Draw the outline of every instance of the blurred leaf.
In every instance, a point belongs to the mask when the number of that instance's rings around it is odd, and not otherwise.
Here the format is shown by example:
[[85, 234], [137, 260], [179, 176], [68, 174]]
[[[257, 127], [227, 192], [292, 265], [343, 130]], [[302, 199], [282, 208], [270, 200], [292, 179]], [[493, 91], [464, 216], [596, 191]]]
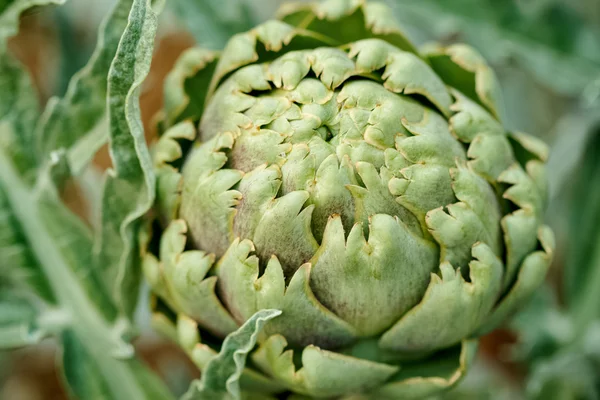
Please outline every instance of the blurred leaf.
[[561, 94], [578, 96], [590, 81], [600, 76], [600, 32], [597, 27], [585, 22], [583, 17], [565, 4], [560, 4], [549, 1], [539, 5], [539, 9], [531, 8], [528, 14], [525, 8], [520, 6], [526, 2], [487, 0], [423, 0], [419, 1], [405, 0], [388, 1], [395, 8], [398, 19], [419, 35], [426, 31], [426, 39], [444, 40], [452, 37], [452, 41], [456, 41], [456, 36], [477, 48], [489, 62], [501, 64], [514, 59], [521, 68], [527, 69], [539, 80]]
[[[566, 114], [559, 120], [554, 129], [556, 133], [556, 139], [553, 144], [547, 166], [548, 171], [552, 171], [549, 175], [550, 200], [552, 201], [559, 197], [565, 197], [571, 189], [573, 178], [578, 177], [578, 170], [582, 164], [584, 155], [589, 145], [596, 124], [600, 124], [600, 115], [591, 110], [580, 110]], [[556, 211], [566, 211], [567, 204], [560, 203], [561, 209]], [[553, 216], [552, 211], [547, 214]]]
[[[63, 334], [65, 376], [75, 396], [82, 398], [135, 399], [165, 399], [170, 397], [159, 380], [132, 358], [134, 348], [125, 339], [129, 327], [118, 315], [117, 306], [109, 294], [106, 283], [98, 274], [102, 272], [93, 262], [93, 232], [62, 203], [56, 185], [71, 176], [65, 148], [47, 153], [49, 160], [42, 169], [24, 171], [37, 173], [35, 186], [22, 175], [18, 164], [8, 153], [14, 152], [8, 140], [14, 132], [15, 120], [3, 120], [0, 126], [0, 199], [0, 253], [19, 274], [10, 274], [11, 281], [0, 284], [0, 328], [2, 347], [19, 346], [34, 342], [46, 333]], [[156, 27], [156, 17], [148, 0], [123, 0], [120, 10], [125, 14], [131, 5], [127, 28], [120, 40], [118, 54], [112, 64], [109, 91], [113, 126], [113, 153], [118, 172], [110, 177], [115, 180], [136, 175], [125, 173], [142, 170], [138, 156], [142, 157], [142, 166], [149, 163], [141, 126], [139, 108], [137, 104], [139, 86], [149, 67]], [[22, 109], [27, 112], [29, 104], [6, 105], [6, 101], [27, 97], [29, 85], [14, 97], [0, 98], [0, 106], [18, 116]], [[15, 63], [14, 68], [0, 71], [0, 82], [12, 81], [22, 73]], [[32, 275], [43, 277], [44, 284], [30, 284], [28, 293], [19, 281]], [[69, 108], [87, 107], [85, 96], [74, 95], [72, 99], [68, 96]], [[117, 188], [108, 187], [104, 193], [106, 199], [122, 196]], [[118, 226], [130, 215], [115, 214], [112, 223]], [[25, 121], [34, 121], [22, 131], [29, 135], [33, 131], [35, 116]], [[152, 185], [142, 180], [139, 191]], [[0, 273], [4, 273], [9, 265], [1, 264]], [[37, 295], [44, 295], [44, 289], [49, 292], [44, 300]], [[128, 291], [135, 292], [135, 287], [129, 287]], [[139, 176], [148, 176], [140, 171]]]
[[89, 164], [80, 175], [76, 177], [77, 185], [83, 199], [87, 207], [87, 217], [95, 232], [100, 231], [101, 211], [102, 197], [103, 193], [102, 191], [105, 177], [104, 172], [101, 168], [97, 167], [93, 164]]
[[233, 399], [237, 400], [241, 399], [239, 380], [245, 365], [247, 355], [254, 348], [259, 334], [266, 322], [280, 315], [281, 310], [265, 309], [257, 312], [237, 330], [226, 337], [222, 345], [220, 353], [209, 361], [203, 372], [201, 381], [194, 381], [187, 393], [183, 396], [183, 400], [209, 400], [220, 400]]
[[522, 312], [518, 314], [511, 323], [511, 327], [518, 332], [519, 342], [511, 348], [512, 359], [528, 365], [528, 373], [525, 377], [526, 385], [526, 395], [528, 399], [600, 399], [600, 360], [595, 358], [600, 352], [600, 329], [596, 330], [600, 323], [589, 324], [587, 329], [578, 335], [570, 315], [561, 311], [552, 296], [549, 286], [545, 287]]
[[[63, 98], [51, 98], [37, 127], [36, 137], [38, 141], [37, 145], [40, 155], [40, 160], [45, 161], [53, 150], [64, 148], [69, 150], [69, 159], [74, 175], [78, 175], [108, 137], [103, 121], [106, 105], [107, 81], [109, 68], [117, 50], [121, 36], [127, 24], [128, 16], [132, 1], [118, 1], [101, 25], [96, 48], [86, 66], [73, 76], [69, 84], [67, 92]], [[99, 129], [94, 129], [99, 125]]]
[[[105, 284], [101, 279], [100, 271], [94, 269], [92, 264], [93, 232], [81, 219], [68, 209], [61, 199], [57, 190], [57, 182], [65, 181], [65, 176], [70, 176], [65, 152], [52, 152], [51, 163], [39, 173], [38, 180], [32, 193], [35, 199], [39, 212], [36, 216], [37, 222], [43, 224], [48, 235], [54, 239], [56, 249], [60, 251], [63, 257], [75, 279], [71, 284], [77, 284], [97, 308], [102, 316], [108, 321], [114, 321], [118, 314]], [[56, 294], [57, 287], [55, 282], [54, 290]], [[46, 276], [51, 272], [47, 271]], [[56, 297], [60, 300], [60, 296]]]
[[37, 96], [29, 76], [14, 58], [0, 48], [0, 105], [0, 146], [5, 149], [17, 169], [29, 182], [33, 181], [37, 159], [33, 150], [35, 146], [33, 133], [35, 124], [39, 114]]
[[[21, 251], [28, 252], [35, 263], [34, 267], [46, 278], [57, 304], [67, 309], [72, 316], [83, 314], [93, 318], [99, 317], [98, 312], [93, 307], [99, 307], [102, 312], [110, 314], [110, 307], [106, 307], [106, 299], [101, 299], [101, 288], [92, 284], [85, 288], [80, 279], [90, 280], [91, 275], [89, 259], [90, 246], [84, 243], [89, 240], [89, 236], [80, 230], [84, 228], [74, 215], [64, 208], [53, 193], [48, 193], [49, 188], [44, 185], [38, 190], [28, 188], [23, 182], [4, 154], [0, 151], [0, 188], [10, 187], [10, 190], [4, 192], [6, 199], [3, 215], [11, 219], [13, 224], [8, 228], [14, 232], [21, 232]], [[90, 298], [100, 299], [95, 305]]]
[[4, 53], [6, 49], [6, 42], [9, 37], [13, 36], [18, 32], [20, 19], [21, 14], [30, 9], [41, 6], [54, 5], [63, 5], [67, 0], [14, 0], [11, 2], [4, 2], [4, 4], [0, 3], [0, 54]]
[[101, 230], [96, 246], [95, 268], [103, 272], [104, 280], [109, 287], [120, 311], [131, 318], [138, 295], [140, 274], [140, 257], [137, 249], [136, 230], [139, 225], [139, 218], [147, 212], [153, 203], [155, 191], [155, 183], [151, 158], [145, 140], [139, 104], [141, 84], [149, 72], [157, 26], [157, 14], [151, 9], [150, 0], [134, 0], [127, 27], [124, 32], [109, 72], [107, 97], [110, 135], [110, 150], [114, 168], [107, 172], [102, 199]]
[[476, 361], [465, 378], [456, 387], [441, 395], [435, 397], [427, 400], [517, 400], [522, 398], [519, 392], [519, 387], [506, 376], [497, 370], [498, 366], [482, 357], [479, 357]]
[[572, 200], [570, 206], [570, 220], [568, 256], [566, 260], [565, 275], [565, 286], [568, 304], [576, 320], [578, 327], [584, 327], [590, 320], [600, 317], [600, 297], [597, 290], [600, 285], [600, 180], [600, 124], [593, 132], [586, 145], [586, 150], [580, 165], [574, 177], [576, 181], [572, 195]]
[[154, 400], [171, 399], [172, 397], [165, 388], [144, 366], [134, 359], [126, 359], [120, 360], [112, 357], [111, 365], [104, 365], [99, 361], [106, 356], [99, 355], [97, 349], [92, 348], [77, 335], [70, 331], [65, 331], [62, 336], [63, 349], [62, 356], [63, 374], [65, 379], [69, 384], [69, 388], [75, 398], [84, 399], [135, 399]]
[[599, 398], [600, 394], [597, 389], [599, 384], [597, 371], [593, 364], [582, 353], [568, 350], [557, 353], [556, 355], [534, 364], [527, 381], [526, 393], [528, 398], [541, 400], [550, 399], [584, 399], [595, 400]]
[[[93, 281], [94, 275], [89, 261], [91, 248], [90, 237], [82, 231], [83, 227], [74, 215], [65, 209], [53, 192], [49, 175], [45, 175], [34, 189], [27, 187], [2, 151], [0, 151], [0, 184], [3, 188], [10, 187], [5, 193], [8, 207], [3, 211], [11, 217], [25, 238], [25, 242], [49, 283], [64, 317], [61, 322], [66, 322], [71, 332], [90, 354], [99, 374], [95, 379], [105, 378], [110, 389], [111, 398], [147, 398], [141, 383], [132, 378], [139, 373], [129, 363], [116, 357], [131, 357], [132, 347], [123, 341], [121, 323], [111, 318], [111, 301], [103, 294], [102, 285]], [[6, 287], [1, 293], [4, 299], [8, 297], [10, 301], [1, 303], [5, 310], [15, 311], [15, 307], [20, 307], [20, 317], [16, 319], [10, 318], [10, 314], [3, 313], [7, 326], [19, 330], [6, 335], [4, 345], [19, 346], [35, 340], [45, 330], [35, 331], [35, 325], [41, 323], [45, 307], [38, 307], [32, 302], [15, 303], [15, 298]], [[7, 324], [12, 319], [13, 324]]]
[[552, 355], [562, 347], [570, 344], [575, 339], [575, 333], [571, 318], [560, 310], [555, 295], [550, 286], [546, 285], [539, 289], [525, 306], [510, 322], [510, 327], [518, 333], [518, 342], [511, 347], [510, 355], [514, 361], [525, 362], [531, 362]]
[[[44, 274], [30, 248], [26, 237], [12, 208], [8, 195], [8, 189], [5, 185], [4, 181], [0, 181], [0, 291], [18, 288], [23, 289], [27, 288], [34, 291], [47, 302], [53, 303], [55, 298], [47, 278]], [[0, 137], [6, 134], [0, 125]]]
[[[57, 66], [56, 80], [53, 85], [54, 90], [53, 93], [59, 97], [65, 95], [71, 80], [75, 74], [87, 64], [93, 54], [95, 43], [91, 41], [98, 38], [89, 38], [89, 31], [83, 31], [80, 27], [81, 23], [77, 18], [73, 18], [69, 9], [75, 7], [76, 2], [68, 2], [65, 6], [57, 8], [53, 14], [53, 25], [56, 30], [59, 54]], [[91, 21], [86, 21], [86, 27], [91, 25]], [[105, 17], [110, 13], [103, 13], [102, 16]], [[114, 4], [110, 4], [112, 9]], [[94, 11], [90, 9], [90, 14]]]
[[0, 293], [0, 349], [5, 348], [14, 348], [37, 343], [43, 337], [44, 333], [37, 328], [35, 322], [38, 316], [38, 310], [33, 305], [30, 300], [12, 291], [5, 290]]
[[214, 49], [222, 49], [232, 35], [251, 29], [257, 22], [252, 14], [247, 0], [179, 0], [172, 3], [175, 11], [179, 18], [183, 21], [198, 43], [207, 48]]

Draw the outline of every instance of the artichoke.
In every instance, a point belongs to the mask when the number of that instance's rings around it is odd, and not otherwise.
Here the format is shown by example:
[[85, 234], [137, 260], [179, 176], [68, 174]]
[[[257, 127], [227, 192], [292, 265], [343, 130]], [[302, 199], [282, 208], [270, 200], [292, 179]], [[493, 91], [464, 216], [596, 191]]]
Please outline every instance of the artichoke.
[[450, 388], [465, 374], [476, 350], [477, 336], [493, 329], [540, 285], [551, 261], [554, 237], [542, 219], [547, 194], [544, 166], [548, 151], [544, 144], [529, 135], [504, 129], [501, 93], [494, 73], [477, 52], [465, 45], [433, 46], [417, 51], [401, 32], [384, 4], [332, 0], [317, 4], [289, 4], [282, 9], [279, 17], [231, 39], [222, 53], [196, 48], [188, 50], [178, 61], [165, 83], [165, 104], [158, 122], [162, 133], [154, 151], [157, 180], [157, 219], [151, 236], [143, 238], [144, 271], [155, 294], [156, 324], [173, 325], [172, 334], [201, 369], [215, 356], [223, 339], [261, 309], [280, 309], [282, 314], [266, 323], [240, 381], [244, 393], [266, 397], [287, 391], [318, 398], [356, 397], [378, 399], [422, 398]]

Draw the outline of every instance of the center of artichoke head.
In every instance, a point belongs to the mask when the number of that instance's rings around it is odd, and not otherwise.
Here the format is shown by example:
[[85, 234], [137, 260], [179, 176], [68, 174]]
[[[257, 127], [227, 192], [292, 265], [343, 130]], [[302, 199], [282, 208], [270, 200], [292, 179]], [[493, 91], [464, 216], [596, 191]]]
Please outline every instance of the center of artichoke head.
[[251, 65], [239, 70], [223, 82], [209, 103], [200, 125], [200, 136], [183, 166], [184, 184], [180, 214], [188, 221], [191, 238], [198, 248], [222, 256], [236, 238], [252, 240], [257, 255], [264, 265], [273, 255], [277, 257], [288, 277], [303, 263], [311, 261], [327, 236], [327, 230], [340, 222], [346, 239], [352, 232], [359, 232], [368, 241], [373, 229], [373, 218], [377, 215], [390, 216], [414, 237], [430, 239], [424, 216], [428, 210], [455, 202], [449, 171], [455, 164], [455, 157], [465, 159], [464, 148], [450, 134], [447, 121], [441, 114], [414, 98], [389, 91], [381, 82], [356, 75], [333, 88], [324, 73], [317, 77], [308, 73], [296, 81], [272, 75], [268, 65]]

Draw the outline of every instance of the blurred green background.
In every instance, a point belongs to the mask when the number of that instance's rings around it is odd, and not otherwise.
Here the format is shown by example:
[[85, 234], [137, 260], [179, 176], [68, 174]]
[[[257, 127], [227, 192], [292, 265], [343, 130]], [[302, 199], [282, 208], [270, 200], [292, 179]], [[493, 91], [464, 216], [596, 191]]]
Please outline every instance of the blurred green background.
[[[550, 194], [547, 218], [557, 236], [557, 254], [546, 284], [503, 329], [484, 338], [477, 366], [459, 387], [443, 397], [450, 399], [600, 399], [600, 0], [387, 0], [408, 36], [419, 46], [434, 41], [445, 43], [465, 42], [479, 50], [497, 72], [503, 88], [508, 129], [528, 132], [541, 138], [551, 146], [548, 174]], [[86, 63], [94, 48], [98, 24], [114, 2], [108, 0], [71, 0], [66, 6], [54, 9], [47, 8], [22, 15], [20, 34], [11, 41], [11, 50], [29, 69], [37, 86], [41, 104], [54, 95], [65, 94], [70, 77]], [[281, 0], [178, 0], [170, 2], [162, 16], [152, 67], [140, 99], [148, 140], [153, 136], [150, 120], [162, 103], [162, 81], [180, 53], [194, 44], [216, 49], [222, 48], [231, 35], [248, 29], [274, 15]], [[0, 355], [0, 399], [64, 399], [54, 367], [55, 350], [51, 341], [38, 347]], [[163, 377], [175, 391], [181, 393], [197, 373], [177, 350], [151, 333], [144, 312], [138, 316], [144, 331], [138, 345], [142, 355]], [[84, 215], [86, 211], [75, 190], [70, 199], [72, 207]], [[94, 160], [99, 169], [109, 164], [105, 151]], [[0, 12], [10, 1], [0, 0]]]

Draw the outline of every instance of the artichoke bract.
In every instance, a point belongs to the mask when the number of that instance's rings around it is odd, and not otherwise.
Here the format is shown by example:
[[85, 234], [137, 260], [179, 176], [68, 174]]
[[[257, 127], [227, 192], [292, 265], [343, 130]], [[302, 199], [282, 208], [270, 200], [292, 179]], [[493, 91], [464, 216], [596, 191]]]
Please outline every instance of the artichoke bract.
[[195, 48], [184, 53], [165, 83], [165, 105], [160, 121], [162, 135], [155, 148], [158, 197], [157, 251], [146, 251], [144, 270], [158, 299], [156, 320], [176, 323], [175, 337], [201, 369], [217, 353], [220, 341], [261, 309], [278, 309], [283, 313], [267, 323], [242, 377], [242, 391], [268, 396], [286, 391], [322, 398], [356, 395], [377, 399], [421, 398], [449, 388], [465, 374], [476, 348], [476, 337], [495, 328], [541, 284], [552, 258], [553, 236], [542, 220], [546, 195], [544, 164], [548, 149], [535, 138], [503, 128], [501, 94], [494, 73], [477, 52], [464, 44], [416, 50], [390, 17], [391, 11], [383, 4], [333, 0], [318, 4], [294, 4], [283, 7], [280, 17], [232, 38], [222, 53]]

